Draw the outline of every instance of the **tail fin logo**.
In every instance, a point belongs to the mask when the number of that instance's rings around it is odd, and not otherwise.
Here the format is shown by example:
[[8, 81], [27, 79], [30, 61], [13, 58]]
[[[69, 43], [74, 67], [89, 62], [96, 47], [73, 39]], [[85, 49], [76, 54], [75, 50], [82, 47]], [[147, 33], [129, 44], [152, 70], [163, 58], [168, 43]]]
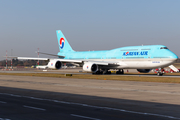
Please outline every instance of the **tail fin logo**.
[[64, 38], [60, 38], [60, 48], [63, 49], [65, 44], [65, 42]]

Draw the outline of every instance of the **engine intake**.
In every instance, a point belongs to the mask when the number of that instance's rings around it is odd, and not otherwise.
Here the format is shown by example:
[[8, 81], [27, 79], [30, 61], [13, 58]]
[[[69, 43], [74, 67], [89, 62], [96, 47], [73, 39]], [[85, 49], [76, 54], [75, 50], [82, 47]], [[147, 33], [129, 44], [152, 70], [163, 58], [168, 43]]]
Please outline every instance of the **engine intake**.
[[93, 72], [94, 73], [98, 71], [98, 65], [94, 63], [86, 63], [83, 65], [83, 69], [84, 71]]
[[61, 61], [55, 60], [50, 60], [50, 61], [47, 66], [49, 67], [47, 68], [56, 69], [61, 69], [62, 65]]

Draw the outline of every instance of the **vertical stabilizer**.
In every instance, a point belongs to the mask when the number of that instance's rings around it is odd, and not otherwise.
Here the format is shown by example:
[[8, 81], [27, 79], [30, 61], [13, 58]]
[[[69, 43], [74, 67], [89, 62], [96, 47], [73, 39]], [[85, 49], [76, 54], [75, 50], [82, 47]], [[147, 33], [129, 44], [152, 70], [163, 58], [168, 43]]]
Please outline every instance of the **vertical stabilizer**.
[[57, 38], [60, 52], [70, 52], [74, 51], [71, 47], [70, 45], [61, 31], [62, 30], [56, 30]]

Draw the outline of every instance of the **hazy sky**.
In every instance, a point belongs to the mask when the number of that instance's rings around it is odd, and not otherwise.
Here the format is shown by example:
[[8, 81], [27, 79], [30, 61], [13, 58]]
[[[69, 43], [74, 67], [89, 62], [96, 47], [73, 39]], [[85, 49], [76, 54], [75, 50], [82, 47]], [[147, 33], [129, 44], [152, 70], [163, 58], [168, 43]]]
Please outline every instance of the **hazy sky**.
[[[8, 55], [11, 55], [11, 48], [13, 52], [12, 54], [18, 56], [24, 56], [37, 57], [36, 51], [39, 47], [41, 52], [46, 52], [54, 54], [57, 54], [59, 50], [55, 30], [61, 30], [74, 50], [80, 51], [91, 50], [103, 50], [116, 48], [125, 46], [148, 45], [153, 45], [160, 44], [166, 46], [180, 57], [180, 0], [28, 0], [0, 0], [0, 60], [4, 59], [6, 50], [8, 51]], [[40, 57], [44, 57], [42, 54]]]

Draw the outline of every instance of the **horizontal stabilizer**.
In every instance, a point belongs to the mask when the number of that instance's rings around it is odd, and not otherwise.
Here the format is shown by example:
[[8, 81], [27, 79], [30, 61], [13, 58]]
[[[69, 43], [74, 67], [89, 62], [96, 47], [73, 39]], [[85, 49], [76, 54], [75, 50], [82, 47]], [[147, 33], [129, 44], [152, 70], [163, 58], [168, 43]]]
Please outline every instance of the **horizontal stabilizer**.
[[31, 57], [33, 58], [29, 57], [17, 57], [17, 59], [26, 60], [50, 60], [47, 58], [35, 58]]
[[17, 59], [17, 56], [3, 56], [4, 58], [8, 57], [6, 58]]

